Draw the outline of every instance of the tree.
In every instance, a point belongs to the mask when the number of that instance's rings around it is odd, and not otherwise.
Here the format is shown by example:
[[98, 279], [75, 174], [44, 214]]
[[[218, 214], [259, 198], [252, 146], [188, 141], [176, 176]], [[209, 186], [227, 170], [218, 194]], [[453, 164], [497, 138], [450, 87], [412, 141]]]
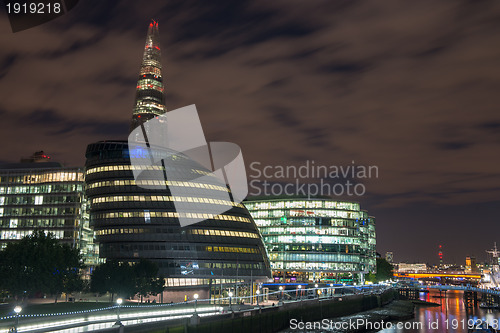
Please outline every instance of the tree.
[[50, 292], [56, 296], [55, 300], [57, 303], [57, 297], [61, 292], [65, 292], [66, 294], [83, 289], [83, 282], [80, 276], [80, 270], [83, 266], [78, 249], [69, 247], [67, 244], [58, 244], [62, 246], [57, 246], [51, 250], [54, 255], [54, 264], [52, 273], [53, 277], [50, 281]]
[[111, 293], [111, 301], [113, 301], [115, 293], [123, 297], [128, 297], [132, 295], [136, 292], [134, 271], [133, 267], [126, 263], [120, 263], [114, 260], [110, 260], [105, 263], [98, 266], [93, 270], [91, 277], [91, 291], [99, 294], [103, 294], [107, 292]]
[[66, 295], [66, 301], [68, 300], [67, 297], [71, 293], [80, 291], [84, 290], [85, 286], [84, 282], [80, 276], [79, 271], [76, 269], [66, 275], [63, 280], [62, 290]]
[[134, 265], [135, 278], [136, 290], [140, 297], [142, 302], [144, 297], [151, 295], [156, 295], [163, 291], [164, 283], [164, 278], [157, 276], [158, 272], [158, 267], [155, 263], [145, 259], [141, 259], [139, 262]]
[[392, 278], [393, 278], [393, 266], [386, 260], [382, 258], [377, 258], [376, 261], [376, 268], [377, 270], [375, 274], [371, 273], [368, 275], [367, 279], [368, 281], [377, 282], [388, 280]]
[[83, 266], [82, 258], [78, 249], [70, 247], [69, 245], [60, 243], [52, 233], [45, 234], [42, 230], [37, 229], [32, 234], [25, 237], [18, 242], [8, 244], [4, 250], [0, 252], [0, 288], [4, 289], [16, 298], [38, 292], [55, 294], [55, 300], [57, 303], [57, 296], [63, 291], [78, 291], [81, 285], [78, 284], [79, 276], [79, 271]]
[[118, 297], [123, 297], [127, 298], [135, 294], [136, 292], [134, 274], [134, 270], [132, 266], [128, 263], [121, 263], [118, 270], [115, 270], [111, 276], [114, 283], [109, 290], [112, 294], [116, 293]]
[[109, 270], [111, 261], [110, 261], [105, 264], [101, 264], [93, 269], [91, 274], [90, 291], [99, 295], [105, 294], [108, 290], [108, 286], [111, 274]]
[[[151, 293], [153, 295], [157, 295], [164, 292], [165, 286], [165, 277], [161, 275], [153, 281]], [[161, 302], [163, 302], [163, 293], [161, 296]]]
[[154, 262], [143, 259], [132, 265], [111, 260], [96, 267], [91, 276], [91, 291], [99, 294], [103, 294], [107, 292], [111, 293], [111, 301], [113, 301], [115, 293], [123, 297], [128, 297], [138, 293], [142, 303], [143, 298], [152, 295], [156, 295], [162, 292], [164, 287], [164, 277], [157, 277], [158, 271], [158, 267]]

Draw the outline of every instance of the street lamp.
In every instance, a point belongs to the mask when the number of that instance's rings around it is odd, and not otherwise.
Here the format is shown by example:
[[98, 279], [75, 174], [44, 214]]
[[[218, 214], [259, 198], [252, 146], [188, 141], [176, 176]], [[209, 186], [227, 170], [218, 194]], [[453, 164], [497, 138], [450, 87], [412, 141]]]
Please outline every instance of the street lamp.
[[333, 284], [330, 284], [330, 293], [333, 298]]
[[257, 305], [259, 308], [259, 297], [260, 291], [258, 288], [256, 291], [257, 298], [256, 296], [257, 300]]
[[281, 291], [281, 299], [283, 299], [283, 295], [284, 297], [283, 292], [283, 286], [279, 286], [279, 290]]
[[14, 312], [16, 313], [16, 319], [15, 323], [14, 332], [17, 333], [17, 330], [19, 322], [19, 315], [22, 310], [22, 307], [18, 305], [14, 308]]
[[228, 293], [229, 299], [229, 306], [232, 311], [232, 309], [231, 302], [233, 294], [231, 291]]
[[197, 308], [197, 303], [199, 295], [198, 294], [194, 294], [194, 296], [193, 296], [195, 300], [195, 310], [194, 308], [196, 314]]
[[315, 286], [315, 291], [317, 295], [318, 299], [319, 297], [319, 293], [317, 289], [318, 288], [318, 284], [313, 285]]
[[115, 326], [122, 326], [122, 324], [120, 318], [120, 312], [121, 304], [123, 303], [123, 299], [122, 298], [118, 298], [116, 301], [117, 305], [118, 305], [117, 310], [117, 320], [115, 324]]
[[300, 290], [300, 297], [302, 300], [302, 289], [301, 291], [302, 285], [298, 285], [298, 290]]

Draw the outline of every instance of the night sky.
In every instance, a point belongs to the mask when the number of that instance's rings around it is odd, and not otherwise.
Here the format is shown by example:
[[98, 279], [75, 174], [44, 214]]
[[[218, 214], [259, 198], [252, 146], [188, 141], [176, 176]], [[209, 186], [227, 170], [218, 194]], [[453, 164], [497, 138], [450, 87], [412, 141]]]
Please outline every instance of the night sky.
[[437, 246], [442, 243], [445, 262], [465, 263], [465, 255], [474, 255], [482, 262], [495, 241], [500, 241], [500, 1], [293, 1], [287, 0], [227, 1], [119, 1], [83, 0], [65, 16], [43, 25], [13, 34], [4, 11], [0, 15], [0, 98], [1, 162], [13, 162], [38, 150], [43, 150], [54, 159], [71, 166], [84, 165], [86, 144], [101, 140], [127, 138], [147, 27], [152, 17], [159, 21], [166, 90], [166, 105], [169, 110], [196, 103], [208, 141], [232, 141], [241, 147], [247, 165], [256, 161], [266, 165], [301, 165], [308, 160], [320, 165], [376, 165], [380, 177], [363, 181], [368, 193], [360, 197], [342, 198], [357, 201], [377, 219], [377, 249], [380, 254], [393, 250], [395, 261], [438, 263]]

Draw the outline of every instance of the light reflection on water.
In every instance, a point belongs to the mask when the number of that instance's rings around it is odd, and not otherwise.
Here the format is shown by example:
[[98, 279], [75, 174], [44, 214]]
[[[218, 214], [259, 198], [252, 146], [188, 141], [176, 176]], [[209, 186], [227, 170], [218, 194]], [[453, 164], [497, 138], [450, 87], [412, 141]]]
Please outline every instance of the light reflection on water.
[[446, 292], [446, 298], [444, 298], [445, 292], [441, 293], [442, 297], [441, 299], [439, 291], [432, 290], [430, 293], [421, 293], [419, 297], [423, 300], [442, 304], [435, 307], [423, 306], [416, 306], [415, 313], [415, 318], [404, 322], [405, 328], [394, 327], [378, 331], [382, 333], [408, 333], [412, 332], [427, 333], [441, 333], [468, 332], [468, 328], [478, 321], [487, 322], [495, 329], [500, 329], [500, 312], [496, 310], [474, 308], [467, 313], [463, 300], [463, 292], [459, 291], [450, 291]]

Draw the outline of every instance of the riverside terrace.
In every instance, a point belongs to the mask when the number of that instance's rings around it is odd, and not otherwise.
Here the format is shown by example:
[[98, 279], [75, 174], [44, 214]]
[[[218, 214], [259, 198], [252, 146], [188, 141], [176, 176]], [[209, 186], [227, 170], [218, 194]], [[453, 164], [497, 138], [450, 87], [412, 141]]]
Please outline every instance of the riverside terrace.
[[[364, 286], [349, 286], [317, 287], [304, 289], [299, 293], [294, 290], [285, 291], [280, 290], [264, 295], [258, 293], [252, 296], [233, 298], [231, 293], [218, 304], [208, 304], [209, 300], [196, 299], [188, 302], [165, 304], [128, 305], [117, 304], [109, 307], [80, 311], [70, 311], [62, 313], [39, 314], [35, 313], [31, 314], [13, 313], [0, 318], [0, 333], [12, 332], [17, 322], [17, 332], [71, 332], [112, 331], [146, 332], [163, 328], [180, 326], [201, 327], [205, 325], [216, 325], [232, 318], [263, 316], [267, 316], [268, 324], [275, 328], [281, 327], [284, 321], [273, 318], [278, 314], [286, 310], [289, 316], [291, 310], [298, 309], [304, 314], [309, 308], [313, 314], [319, 313], [333, 317], [337, 315], [345, 315], [347, 310], [353, 313], [380, 306], [382, 298], [392, 298], [395, 294], [389, 285], [383, 284]], [[336, 305], [337, 311], [333, 312], [327, 310]]]

